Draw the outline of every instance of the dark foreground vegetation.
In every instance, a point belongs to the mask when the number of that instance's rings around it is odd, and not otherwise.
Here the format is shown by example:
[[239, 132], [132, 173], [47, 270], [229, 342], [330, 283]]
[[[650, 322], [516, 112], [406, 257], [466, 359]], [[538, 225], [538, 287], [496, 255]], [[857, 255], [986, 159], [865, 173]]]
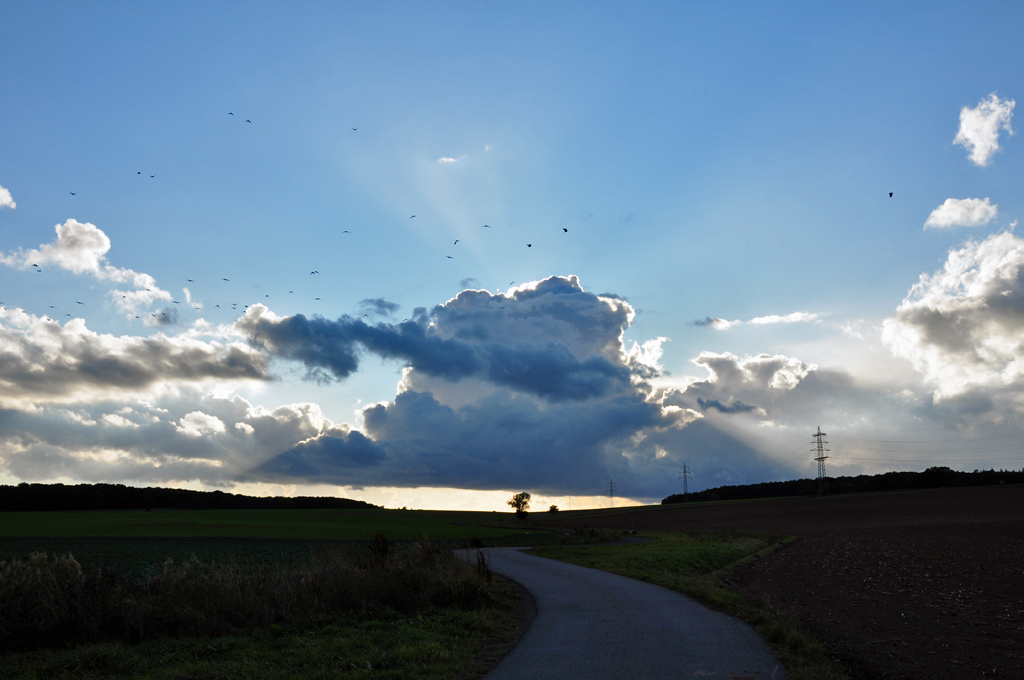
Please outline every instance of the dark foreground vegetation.
[[146, 576], [129, 576], [114, 568], [84, 567], [71, 555], [32, 554], [28, 559], [0, 562], [0, 650], [5, 651], [115, 639], [131, 642], [162, 636], [217, 636], [248, 628], [276, 625], [311, 626], [331, 621], [341, 613], [372, 618], [383, 611], [411, 615], [432, 607], [481, 608], [493, 602], [487, 580], [436, 544], [424, 539], [397, 550], [381, 537], [363, 554], [339, 549], [312, 553], [305, 564], [284, 565], [273, 562], [227, 563], [204, 562], [193, 556], [180, 564], [169, 559]]
[[16, 486], [0, 485], [0, 511], [54, 511], [180, 509], [203, 510], [228, 509], [334, 509], [371, 508], [376, 506], [357, 500], [326, 497], [253, 497], [216, 491], [210, 492], [165, 488], [138, 488], [117, 484], [82, 484], [76, 485], [22, 483]]
[[[1000, 485], [1024, 483], [1024, 471], [1002, 470], [976, 470], [972, 472], [955, 471], [947, 467], [933, 467], [921, 472], [890, 472], [874, 475], [843, 476], [826, 478], [829, 495], [852, 493]], [[687, 502], [741, 500], [818, 495], [818, 479], [802, 479], [797, 480], [717, 487], [686, 495], [680, 494], [670, 495], [662, 500], [663, 505]]]
[[523, 598], [514, 586], [490, 574], [484, 561], [473, 565], [456, 559], [448, 546], [423, 539], [397, 546], [381, 536], [367, 544], [315, 549], [303, 563], [273, 561], [213, 562], [192, 558], [155, 565], [145, 574], [81, 563], [72, 555], [35, 553], [28, 558], [0, 562], [0, 677], [53, 678], [106, 677], [223, 677], [256, 678], [331, 677], [350, 674], [383, 678], [476, 678], [504, 655], [523, 627]]

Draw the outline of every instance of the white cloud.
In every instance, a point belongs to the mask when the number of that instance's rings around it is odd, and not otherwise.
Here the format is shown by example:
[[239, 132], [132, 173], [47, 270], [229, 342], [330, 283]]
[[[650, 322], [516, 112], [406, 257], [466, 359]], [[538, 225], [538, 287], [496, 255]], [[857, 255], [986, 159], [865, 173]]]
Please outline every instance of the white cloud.
[[93, 275], [96, 279], [130, 284], [135, 290], [114, 290], [109, 293], [122, 311], [132, 313], [140, 306], [147, 306], [158, 300], [170, 301], [172, 297], [169, 292], [159, 289], [150, 275], [112, 266], [107, 261], [106, 255], [111, 246], [110, 240], [104, 232], [91, 223], [82, 223], [70, 218], [63, 224], [55, 225], [57, 239], [36, 249], [22, 250], [8, 254], [0, 253], [0, 264], [23, 269], [39, 266], [53, 265], [74, 273]]
[[16, 208], [16, 204], [13, 199], [10, 191], [2, 186], [0, 186], [0, 209], [6, 207], [12, 209], [12, 210]]
[[708, 317], [694, 322], [694, 325], [711, 327], [717, 330], [727, 330], [733, 327], [746, 324], [752, 325], [783, 324], [818, 321], [820, 315], [816, 313], [800, 312], [795, 312], [787, 315], [771, 315], [753, 318], [746, 322], [739, 320], [728, 320], [721, 318]]
[[23, 403], [41, 404], [50, 401], [70, 401], [90, 394], [93, 398], [116, 398], [120, 395], [148, 390], [161, 383], [185, 383], [209, 380], [269, 380], [266, 355], [246, 344], [201, 340], [188, 334], [169, 336], [160, 333], [147, 337], [100, 334], [88, 329], [83, 319], [72, 319], [64, 325], [27, 314], [21, 309], [0, 309], [0, 407]]
[[786, 315], [772, 315], [753, 318], [748, 323], [752, 325], [759, 325], [785, 323], [783, 324], [817, 321], [820, 315], [816, 313], [800, 312], [796, 312]]
[[943, 269], [931, 275], [923, 274], [893, 315], [883, 322], [883, 339], [895, 355], [905, 358], [934, 386], [936, 400], [984, 389], [990, 399], [997, 397], [1000, 390], [1007, 392], [1002, 398], [1021, 402], [1024, 385], [1024, 263], [1024, 239], [1004, 231], [979, 242], [969, 241], [960, 248], [951, 250]]
[[991, 203], [987, 196], [985, 199], [970, 198], [966, 199], [947, 198], [944, 203], [932, 211], [924, 224], [924, 229], [935, 228], [949, 228], [961, 226], [973, 227], [985, 225], [998, 215], [998, 205]]
[[457, 162], [457, 158], [447, 157], [442, 157], [437, 159], [436, 163], [448, 164]]
[[1008, 99], [1000, 100], [994, 92], [987, 99], [983, 99], [976, 108], [962, 107], [960, 114], [960, 126], [954, 143], [962, 145], [969, 153], [970, 160], [978, 166], [988, 166], [992, 156], [999, 148], [998, 140], [1000, 129], [1006, 130], [1010, 136], [1014, 134], [1010, 123], [1015, 101]]
[[180, 418], [176, 429], [183, 434], [192, 437], [199, 437], [210, 434], [218, 434], [226, 432], [226, 428], [223, 422], [215, 416], [204, 413], [200, 411], [193, 411]]

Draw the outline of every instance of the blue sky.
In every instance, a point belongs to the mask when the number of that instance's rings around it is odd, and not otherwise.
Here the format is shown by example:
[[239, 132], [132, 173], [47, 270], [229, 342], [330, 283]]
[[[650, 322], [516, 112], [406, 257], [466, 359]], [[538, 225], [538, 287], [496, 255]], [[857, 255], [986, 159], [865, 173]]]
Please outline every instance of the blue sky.
[[814, 474], [809, 436], [819, 424], [830, 434], [836, 475], [948, 464], [961, 469], [1019, 465], [982, 435], [1019, 445], [1024, 288], [1018, 275], [1021, 159], [1012, 108], [1021, 91], [1020, 7], [1010, 4], [764, 8], [761, 4], [511, 3], [240, 4], [151, 6], [6, 3], [0, 40], [0, 279], [0, 356], [0, 481], [117, 481], [274, 493], [339, 493], [391, 505], [498, 508], [510, 492], [526, 488], [546, 502], [590, 504], [612, 478], [627, 499], [655, 499], [678, 490], [677, 466], [691, 465], [695, 488]]

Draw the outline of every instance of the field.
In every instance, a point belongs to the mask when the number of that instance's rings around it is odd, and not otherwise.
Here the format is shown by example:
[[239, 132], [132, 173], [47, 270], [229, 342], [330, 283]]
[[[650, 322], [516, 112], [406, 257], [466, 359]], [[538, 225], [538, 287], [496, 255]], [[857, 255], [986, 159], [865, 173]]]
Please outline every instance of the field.
[[576, 517], [574, 521], [590, 527], [667, 532], [739, 531], [763, 535], [793, 535], [798, 539], [732, 569], [724, 582], [788, 616], [827, 647], [858, 679], [890, 678], [896, 680], [1024, 676], [1024, 485], [1002, 486], [724, 503], [708, 503], [618, 510]]

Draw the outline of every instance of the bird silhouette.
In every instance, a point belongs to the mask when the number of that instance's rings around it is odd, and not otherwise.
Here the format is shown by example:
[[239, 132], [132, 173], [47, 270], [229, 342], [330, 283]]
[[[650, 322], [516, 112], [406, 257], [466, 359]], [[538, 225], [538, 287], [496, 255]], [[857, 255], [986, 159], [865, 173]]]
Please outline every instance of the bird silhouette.
[[449, 259], [455, 259], [451, 256], [446, 256], [448, 260]]
[[482, 228], [491, 228], [490, 225], [484, 224], [486, 225], [482, 225]]
[[456, 246], [459, 241], [459, 239], [456, 239], [454, 243]]
[[315, 300], [321, 300], [321, 298], [317, 297], [316, 296]]
[[314, 275], [319, 274], [318, 270], [315, 270], [310, 272], [310, 275]]
[[889, 197], [891, 198], [893, 196], [893, 192], [889, 192]]
[[567, 233], [568, 229], [567, 228], [563, 228], [563, 232]]
[[352, 233], [348, 230], [345, 230], [341, 233]]
[[234, 114], [232, 112], [228, 112], [227, 116], [228, 115], [232, 115], [233, 116]]
[[68, 192], [73, 196], [77, 194], [74, 192]]
[[223, 281], [228, 281], [230, 280], [226, 278], [222, 278]]
[[191, 279], [187, 279], [188, 282], [195, 282]]
[[529, 244], [528, 242], [527, 246], [528, 248], [532, 247], [532, 244]]
[[138, 171], [137, 174], [140, 175], [141, 175], [141, 171]]
[[410, 218], [411, 219], [416, 217], [416, 215], [411, 215]]
[[359, 129], [357, 128], [352, 128], [353, 131], [357, 131]]
[[34, 263], [30, 266], [34, 267], [38, 267], [38, 264]]
[[155, 178], [155, 175], [150, 175], [150, 178]]
[[247, 119], [246, 121], [247, 123], [251, 123], [252, 121]]
[[79, 301], [76, 301], [76, 304], [83, 305], [84, 305], [84, 303]]

